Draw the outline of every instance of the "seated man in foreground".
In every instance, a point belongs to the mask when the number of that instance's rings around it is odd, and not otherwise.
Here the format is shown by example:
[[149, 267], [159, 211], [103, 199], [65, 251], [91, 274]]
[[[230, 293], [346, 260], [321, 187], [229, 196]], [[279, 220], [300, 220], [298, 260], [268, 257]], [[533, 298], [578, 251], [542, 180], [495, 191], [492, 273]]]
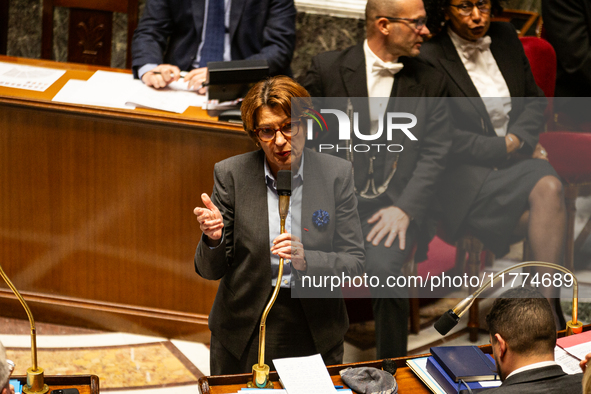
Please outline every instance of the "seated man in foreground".
[[542, 294], [530, 288], [523, 288], [519, 287], [505, 292], [494, 302], [491, 310], [486, 319], [490, 335], [490, 339], [497, 368], [500, 377], [503, 382], [499, 387], [486, 392], [491, 394], [510, 393], [554, 393], [577, 394], [582, 392], [582, 374], [567, 375], [554, 360], [554, 349], [556, 345], [556, 334], [553, 314], [549, 304]]

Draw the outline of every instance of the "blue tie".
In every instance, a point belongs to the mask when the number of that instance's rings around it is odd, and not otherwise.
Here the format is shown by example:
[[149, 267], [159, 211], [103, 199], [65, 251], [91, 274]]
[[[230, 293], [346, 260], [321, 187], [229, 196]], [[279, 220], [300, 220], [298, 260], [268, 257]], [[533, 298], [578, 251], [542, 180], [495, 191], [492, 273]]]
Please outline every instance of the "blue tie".
[[204, 40], [204, 44], [202, 48], [200, 61], [199, 63], [200, 67], [206, 67], [208, 62], [217, 61], [222, 61], [224, 52], [225, 23], [224, 0], [209, 0], [206, 22], [206, 26]]

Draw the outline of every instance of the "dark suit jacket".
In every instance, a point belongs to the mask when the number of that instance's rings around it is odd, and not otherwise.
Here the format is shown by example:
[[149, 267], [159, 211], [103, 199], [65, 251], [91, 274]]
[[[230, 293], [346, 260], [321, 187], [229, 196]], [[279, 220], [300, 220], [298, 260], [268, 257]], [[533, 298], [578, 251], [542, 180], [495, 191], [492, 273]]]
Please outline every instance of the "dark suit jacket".
[[555, 96], [560, 97], [591, 97], [591, 3], [587, 0], [542, 0], [542, 9], [545, 29], [548, 41], [553, 45], [557, 55], [557, 79]]
[[[406, 112], [414, 114], [418, 120], [417, 125], [410, 130], [419, 141], [411, 141], [401, 132], [396, 134], [391, 142], [403, 145], [404, 149], [398, 157], [397, 170], [386, 192], [391, 204], [396, 205], [414, 219], [418, 221], [422, 220], [433, 195], [437, 178], [444, 169], [446, 157], [451, 144], [448, 127], [447, 111], [441, 100], [425, 100], [420, 98], [446, 96], [444, 76], [431, 66], [412, 58], [400, 58], [405, 67], [394, 77], [396, 81], [390, 96], [409, 99], [390, 100], [387, 112]], [[327, 52], [315, 56], [303, 84], [313, 97], [341, 97], [368, 98], [365, 58], [362, 43], [342, 51]], [[365, 183], [367, 162], [357, 160], [364, 155], [355, 155], [355, 182], [359, 190]], [[367, 100], [354, 100], [365, 104], [360, 116], [366, 115], [365, 119], [360, 120], [360, 127], [369, 128]], [[391, 168], [396, 155], [386, 154], [385, 168]], [[383, 177], [387, 176], [389, 171], [383, 171]]]
[[591, 111], [589, 111], [591, 104], [591, 2], [587, 0], [542, 0], [542, 12], [547, 39], [555, 49], [557, 58], [557, 74], [554, 107], [557, 112], [568, 114], [573, 122], [591, 122]]
[[[452, 127], [453, 143], [448, 167], [444, 173], [437, 194], [442, 206], [443, 219], [448, 235], [452, 238], [456, 236], [461, 224], [487, 176], [493, 168], [507, 165], [507, 156], [505, 139], [496, 135], [485, 105], [464, 66], [446, 30], [422, 45], [420, 57], [445, 73], [450, 99], [449, 104], [452, 117]], [[508, 132], [516, 135], [524, 142], [523, 153], [528, 154], [532, 153], [538, 141], [538, 136], [543, 128], [543, 113], [546, 103], [542, 91], [537, 87], [526, 56], [513, 26], [508, 23], [500, 23], [492, 22], [488, 32], [492, 40], [490, 48], [510, 91], [512, 102]]]
[[[224, 217], [224, 241], [218, 248], [211, 249], [201, 241], [198, 246], [195, 257], [195, 267], [198, 274], [207, 279], [214, 280], [221, 279], [216, 297], [209, 317], [209, 327], [212, 333], [235, 357], [240, 358], [254, 330], [258, 328], [259, 319], [272, 291], [267, 205], [267, 189], [264, 173], [264, 152], [260, 150], [227, 159], [215, 165], [212, 200]], [[301, 220], [302, 236], [308, 268], [306, 275], [357, 275], [362, 273], [364, 259], [363, 240], [357, 209], [357, 201], [354, 194], [350, 164], [340, 159], [305, 149]], [[348, 328], [348, 319], [343, 298], [302, 298], [301, 302], [318, 352], [323, 353], [331, 349], [341, 341]], [[313, 212], [319, 209], [327, 211], [331, 217], [327, 229], [319, 230], [312, 222]]]
[[[205, 0], [147, 0], [142, 18], [133, 36], [132, 51], [132, 66], [135, 78], [139, 68], [148, 63], [160, 64], [164, 63], [177, 65], [181, 70], [190, 70], [200, 44], [204, 20]], [[290, 74], [290, 65], [295, 45], [295, 20], [296, 12], [293, 0], [232, 0], [230, 15], [230, 36], [232, 60], [255, 59], [267, 59], [270, 75]]]
[[557, 365], [534, 369], [516, 374], [510, 377], [503, 382], [500, 387], [484, 391], [488, 394], [523, 394], [527, 393], [546, 394], [578, 394], [582, 393], [582, 373], [571, 375], [564, 373], [561, 367]]

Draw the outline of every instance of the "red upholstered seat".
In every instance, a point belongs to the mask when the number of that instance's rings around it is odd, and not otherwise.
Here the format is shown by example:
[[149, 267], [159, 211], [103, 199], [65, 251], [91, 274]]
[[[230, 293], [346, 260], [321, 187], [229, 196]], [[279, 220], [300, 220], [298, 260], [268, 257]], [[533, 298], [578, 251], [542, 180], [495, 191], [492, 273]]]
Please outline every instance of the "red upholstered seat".
[[525, 53], [529, 61], [536, 83], [543, 91], [546, 97], [554, 97], [557, 65], [555, 60], [556, 56], [555, 50], [549, 42], [541, 38], [533, 37], [520, 37]]
[[[591, 133], [560, 131], [553, 131], [540, 134], [540, 143], [546, 149], [550, 162], [564, 182], [565, 196], [565, 201], [567, 212], [567, 220], [565, 254], [565, 266], [574, 271], [574, 257], [575, 245], [583, 244], [578, 239], [574, 241], [574, 223], [576, 211], [575, 201], [577, 197], [591, 194]], [[556, 53], [550, 44], [542, 38], [525, 37], [520, 38], [537, 84], [542, 89], [549, 100], [549, 104], [546, 110], [546, 117], [548, 130], [557, 130], [552, 105], [552, 99], [554, 95], [556, 72]], [[589, 221], [586, 227], [591, 227], [591, 221]]]
[[555, 131], [540, 134], [540, 142], [547, 151], [549, 160], [552, 165], [565, 182], [571, 184], [591, 182], [591, 133], [586, 133], [559, 131]]

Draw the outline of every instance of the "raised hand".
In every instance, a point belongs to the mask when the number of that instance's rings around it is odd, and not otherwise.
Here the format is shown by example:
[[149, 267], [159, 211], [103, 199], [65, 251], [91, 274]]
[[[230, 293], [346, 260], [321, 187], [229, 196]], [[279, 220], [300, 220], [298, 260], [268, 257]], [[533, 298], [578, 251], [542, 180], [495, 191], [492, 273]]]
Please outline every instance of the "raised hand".
[[203, 193], [201, 196], [202, 201], [206, 208], [198, 207], [194, 208], [194, 212], [200, 225], [201, 230], [206, 237], [210, 240], [207, 242], [209, 246], [217, 246], [219, 243], [222, 236], [222, 231], [224, 226], [223, 222], [223, 218], [218, 208], [213, 203], [207, 194]]

